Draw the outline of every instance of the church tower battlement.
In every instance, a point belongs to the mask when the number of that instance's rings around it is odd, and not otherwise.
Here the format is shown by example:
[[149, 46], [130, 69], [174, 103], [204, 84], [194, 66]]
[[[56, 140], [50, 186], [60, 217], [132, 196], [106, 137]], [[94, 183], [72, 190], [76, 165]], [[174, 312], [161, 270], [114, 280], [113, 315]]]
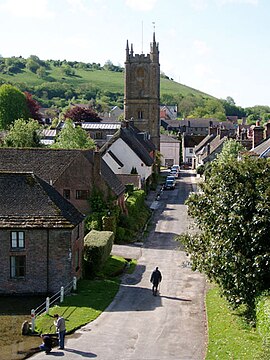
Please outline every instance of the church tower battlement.
[[157, 150], [160, 148], [160, 75], [159, 52], [159, 46], [155, 39], [155, 33], [153, 33], [153, 41], [150, 45], [150, 54], [134, 54], [132, 43], [129, 49], [128, 40], [126, 47], [125, 76], [124, 105], [124, 114], [126, 120], [132, 120], [134, 124], [140, 131], [148, 133]]

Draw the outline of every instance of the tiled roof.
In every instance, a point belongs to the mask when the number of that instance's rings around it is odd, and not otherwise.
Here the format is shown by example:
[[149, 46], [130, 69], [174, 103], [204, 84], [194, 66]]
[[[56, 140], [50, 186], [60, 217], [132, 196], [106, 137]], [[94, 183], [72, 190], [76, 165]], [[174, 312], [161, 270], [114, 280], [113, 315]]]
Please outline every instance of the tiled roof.
[[194, 147], [201, 143], [201, 141], [206, 137], [202, 135], [185, 135], [184, 138], [184, 146], [185, 148], [190, 147]]
[[155, 148], [152, 142], [148, 140], [143, 138], [143, 133], [141, 133], [136, 129], [130, 126], [126, 127], [122, 127], [104, 144], [100, 150], [101, 155], [105, 154], [113, 143], [120, 138], [125, 142], [147, 166], [151, 166], [153, 164], [153, 160], [149, 153], [155, 149]]
[[37, 176], [32, 173], [4, 172], [0, 172], [0, 228], [6, 227], [27, 228], [72, 228], [82, 222], [84, 217], [72, 204], [61, 196], [54, 188]]
[[83, 123], [82, 124], [82, 128], [85, 130], [116, 130], [120, 128], [121, 127], [121, 123], [120, 122], [116, 123], [110, 122], [112, 123], [103, 123], [105, 122], [98, 123], [90, 122], [92, 123], [85, 122]]
[[207, 135], [197, 146], [195, 146], [194, 152], [197, 153], [201, 151], [205, 146], [207, 144], [213, 140], [214, 136], [213, 134], [211, 134]]
[[101, 175], [107, 184], [110, 188], [115, 194], [115, 195], [119, 196], [125, 192], [125, 187], [119, 179], [114, 173], [103, 159], [101, 159]]
[[148, 166], [152, 166], [153, 162], [153, 158], [149, 155], [149, 151], [154, 150], [154, 145], [149, 141], [148, 140], [143, 138], [143, 133], [140, 133], [133, 128], [129, 126], [128, 128], [121, 128], [120, 131], [120, 136], [146, 165]]
[[85, 151], [79, 150], [46, 149], [30, 149], [0, 148], [0, 171], [15, 171], [32, 172], [49, 183], [54, 183], [67, 167], [82, 154], [88, 157], [86, 153], [93, 152], [90, 150]]
[[206, 150], [202, 156], [202, 160], [205, 162], [209, 161], [206, 159], [211, 155], [217, 152], [220, 148], [221, 146], [222, 148], [224, 143], [228, 138], [225, 136], [221, 138], [218, 134], [210, 143], [210, 152], [208, 155]]
[[180, 141], [170, 136], [164, 134], [160, 134], [160, 142], [163, 143], [180, 143]]
[[270, 156], [269, 152], [270, 148], [270, 138], [268, 138], [266, 139], [260, 143], [254, 148], [253, 148], [250, 150], [251, 152], [256, 154], [260, 156], [261, 157], [268, 157]]

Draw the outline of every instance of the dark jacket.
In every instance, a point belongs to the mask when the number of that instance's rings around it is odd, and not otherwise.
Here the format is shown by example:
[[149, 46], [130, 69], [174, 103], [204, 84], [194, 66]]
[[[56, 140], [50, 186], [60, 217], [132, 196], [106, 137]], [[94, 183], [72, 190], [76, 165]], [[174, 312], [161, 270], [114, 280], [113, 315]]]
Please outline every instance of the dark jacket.
[[161, 282], [162, 278], [161, 272], [157, 269], [155, 270], [154, 270], [151, 276], [151, 280], [150, 278], [151, 283], [155, 284], [153, 285], [157, 285]]

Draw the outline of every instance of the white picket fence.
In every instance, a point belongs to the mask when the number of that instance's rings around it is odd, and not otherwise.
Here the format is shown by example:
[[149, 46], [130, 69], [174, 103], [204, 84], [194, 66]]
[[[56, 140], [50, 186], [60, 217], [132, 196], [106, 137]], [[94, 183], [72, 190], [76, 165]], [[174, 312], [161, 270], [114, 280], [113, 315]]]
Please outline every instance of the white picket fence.
[[35, 309], [31, 309], [31, 328], [32, 334], [35, 330], [35, 321], [37, 317], [44, 313], [48, 314], [49, 312], [50, 307], [57, 302], [63, 303], [62, 302], [64, 301], [64, 297], [69, 294], [70, 294], [71, 290], [75, 291], [77, 288], [77, 278], [73, 276], [73, 280], [70, 283], [65, 286], [61, 286], [60, 290], [56, 293], [51, 296], [52, 297], [47, 297], [45, 301], [39, 306]]

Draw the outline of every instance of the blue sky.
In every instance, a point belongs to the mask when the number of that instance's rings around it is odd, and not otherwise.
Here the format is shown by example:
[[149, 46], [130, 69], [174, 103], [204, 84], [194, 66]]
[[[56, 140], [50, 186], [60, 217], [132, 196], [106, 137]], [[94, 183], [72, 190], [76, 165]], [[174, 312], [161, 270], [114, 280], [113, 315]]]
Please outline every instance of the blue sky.
[[264, 0], [0, 0], [0, 53], [3, 57], [36, 55], [41, 59], [62, 59], [101, 63], [102, 66], [109, 59], [116, 65], [124, 65], [126, 40], [133, 44], [135, 53], [149, 52], [154, 26], [156, 34], [156, 41], [159, 42], [161, 71], [176, 81], [220, 98], [232, 97], [238, 106], [270, 105], [270, 48], [269, 44], [270, 34], [270, 0]]

